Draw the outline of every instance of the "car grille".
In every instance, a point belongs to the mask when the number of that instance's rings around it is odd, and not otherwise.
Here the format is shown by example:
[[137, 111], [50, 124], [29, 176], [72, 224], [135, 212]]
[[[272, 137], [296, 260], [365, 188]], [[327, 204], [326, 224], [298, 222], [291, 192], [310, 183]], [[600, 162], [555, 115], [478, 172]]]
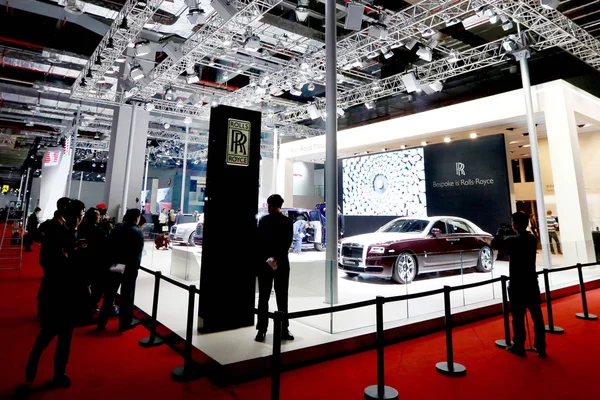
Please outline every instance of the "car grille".
[[362, 259], [363, 255], [363, 251], [364, 247], [362, 245], [354, 244], [343, 244], [342, 247], [341, 251], [341, 255], [344, 257], [353, 258], [357, 258]]

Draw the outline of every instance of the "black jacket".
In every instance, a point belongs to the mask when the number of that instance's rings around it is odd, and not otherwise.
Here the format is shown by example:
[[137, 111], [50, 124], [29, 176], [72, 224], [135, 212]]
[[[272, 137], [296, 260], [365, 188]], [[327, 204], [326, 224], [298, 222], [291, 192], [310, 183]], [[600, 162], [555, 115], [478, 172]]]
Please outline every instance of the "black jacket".
[[510, 236], [496, 235], [491, 243], [494, 249], [506, 251], [510, 257], [509, 268], [510, 281], [511, 287], [520, 287], [532, 285], [537, 285], [536, 260], [537, 244], [537, 238], [529, 232], [525, 232]]
[[29, 234], [35, 236], [37, 233], [39, 221], [37, 216], [34, 212], [28, 217], [27, 222], [26, 229]]
[[293, 240], [293, 221], [286, 216], [280, 213], [269, 214], [261, 218], [259, 222], [257, 234], [259, 253], [259, 263], [265, 263], [268, 258], [272, 257], [276, 259], [278, 267], [289, 268], [288, 252]]
[[117, 263], [126, 265], [125, 274], [137, 275], [138, 270], [141, 264], [141, 260], [144, 247], [144, 237], [142, 231], [138, 228], [134, 226], [123, 224], [119, 224], [113, 230], [110, 235], [108, 241], [108, 250], [110, 254], [109, 260], [111, 265]]

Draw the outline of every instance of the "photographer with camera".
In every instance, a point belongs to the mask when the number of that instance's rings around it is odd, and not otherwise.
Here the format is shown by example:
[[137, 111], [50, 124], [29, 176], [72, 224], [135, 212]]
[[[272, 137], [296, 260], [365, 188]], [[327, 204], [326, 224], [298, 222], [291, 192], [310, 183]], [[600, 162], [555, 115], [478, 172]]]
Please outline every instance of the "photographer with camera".
[[529, 216], [522, 212], [512, 213], [512, 228], [515, 232], [508, 232], [506, 228], [499, 229], [492, 242], [492, 247], [497, 250], [502, 250], [507, 252], [510, 258], [509, 269], [509, 295], [512, 315], [513, 319], [514, 345], [506, 349], [512, 353], [522, 357], [526, 356], [524, 345], [526, 337], [525, 324], [526, 310], [529, 309], [534, 324], [535, 340], [535, 349], [540, 357], [546, 357], [545, 327], [541, 307], [540, 292], [536, 270], [536, 262], [537, 240], [535, 236], [528, 232]]

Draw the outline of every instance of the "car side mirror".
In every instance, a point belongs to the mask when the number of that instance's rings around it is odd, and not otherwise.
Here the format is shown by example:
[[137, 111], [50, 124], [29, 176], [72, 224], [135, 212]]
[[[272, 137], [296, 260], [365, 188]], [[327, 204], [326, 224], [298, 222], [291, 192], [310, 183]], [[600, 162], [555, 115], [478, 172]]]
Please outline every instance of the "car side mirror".
[[433, 228], [431, 231], [431, 235], [434, 237], [438, 237], [436, 236], [441, 235], [441, 230], [438, 228]]

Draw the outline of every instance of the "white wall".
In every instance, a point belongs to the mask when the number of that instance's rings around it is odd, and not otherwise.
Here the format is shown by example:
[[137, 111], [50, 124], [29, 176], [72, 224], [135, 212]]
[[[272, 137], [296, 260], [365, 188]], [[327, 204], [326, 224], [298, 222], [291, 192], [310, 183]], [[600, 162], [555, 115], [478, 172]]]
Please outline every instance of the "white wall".
[[[600, 172], [600, 131], [594, 132], [579, 133], [580, 152], [583, 168], [585, 187], [590, 218], [593, 228], [600, 227]], [[557, 214], [554, 186], [547, 139], [543, 138], [538, 140], [538, 144], [540, 155], [540, 166], [542, 174], [544, 193], [544, 197], [547, 210], [552, 210], [554, 214]], [[535, 200], [535, 191], [533, 182], [515, 183], [515, 192], [517, 201]]]
[[294, 162], [293, 167], [293, 196], [314, 196], [315, 192], [315, 175], [314, 164], [310, 163], [302, 162]]
[[[104, 182], [83, 181], [81, 187], [81, 195], [80, 200], [84, 203], [87, 208], [94, 207], [98, 204], [103, 202], [104, 196], [104, 192], [106, 185]], [[69, 197], [75, 199], [78, 197], [80, 182], [79, 180], [72, 180], [71, 185], [71, 189]]]

